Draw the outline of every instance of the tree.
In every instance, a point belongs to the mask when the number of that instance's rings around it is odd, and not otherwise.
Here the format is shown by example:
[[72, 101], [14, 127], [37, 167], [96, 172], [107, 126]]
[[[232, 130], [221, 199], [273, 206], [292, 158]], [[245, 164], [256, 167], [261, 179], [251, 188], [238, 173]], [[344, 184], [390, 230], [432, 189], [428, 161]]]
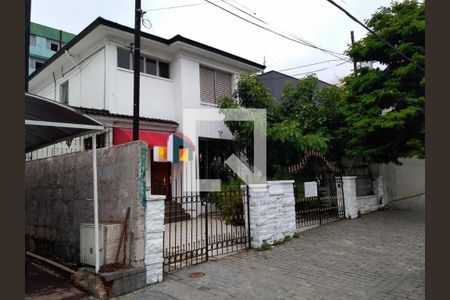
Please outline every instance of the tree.
[[[287, 85], [283, 94], [283, 102], [279, 105], [274, 103], [269, 90], [260, 84], [256, 76], [242, 74], [237, 89], [232, 97], [222, 97], [218, 107], [222, 109], [231, 108], [265, 108], [267, 112], [267, 169], [269, 178], [287, 178], [287, 166], [298, 162], [303, 153], [309, 150], [338, 153], [331, 150], [337, 149], [336, 144], [338, 140], [336, 132], [342, 125], [343, 119], [338, 104], [342, 94], [341, 89], [335, 86], [330, 86], [319, 91], [318, 86], [318, 79], [314, 76], [309, 76], [301, 80], [295, 85]], [[253, 150], [253, 124], [249, 122], [233, 122], [226, 122], [240, 149], [245, 149], [251, 167], [253, 160], [252, 156]]]
[[[366, 62], [371, 61], [379, 64], [379, 67], [372, 69], [360, 67], [351, 75], [344, 79], [345, 87], [345, 96], [342, 102], [342, 108], [346, 123], [345, 130], [348, 141], [345, 153], [348, 157], [359, 158], [367, 162], [384, 163], [392, 162], [399, 163], [398, 158], [416, 156], [423, 157], [425, 150], [425, 95], [424, 91], [425, 77], [423, 70], [425, 58], [425, 4], [417, 1], [406, 1], [393, 4], [389, 7], [381, 7], [365, 24], [379, 36], [390, 42], [397, 51], [393, 50], [373, 34], [369, 33], [362, 39], [354, 44], [348, 51], [351, 58], [358, 62]], [[410, 58], [410, 61], [404, 58], [399, 52]]]

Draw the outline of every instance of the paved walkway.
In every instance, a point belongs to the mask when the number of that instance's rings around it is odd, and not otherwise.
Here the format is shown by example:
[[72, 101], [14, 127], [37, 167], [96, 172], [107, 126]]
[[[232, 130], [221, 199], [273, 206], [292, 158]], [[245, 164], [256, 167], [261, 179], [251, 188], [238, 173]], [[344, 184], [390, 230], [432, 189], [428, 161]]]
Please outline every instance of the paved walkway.
[[[391, 204], [390, 209], [367, 214], [358, 219], [335, 222], [301, 233], [300, 237], [265, 252], [245, 251], [214, 261], [204, 263], [170, 274], [163, 283], [150, 286], [123, 297], [121, 299], [301, 299], [424, 299], [425, 281], [425, 255], [424, 251], [425, 227], [424, 200], [415, 199], [398, 201]], [[199, 278], [192, 278], [188, 275], [192, 272], [204, 272], [206, 276]]]

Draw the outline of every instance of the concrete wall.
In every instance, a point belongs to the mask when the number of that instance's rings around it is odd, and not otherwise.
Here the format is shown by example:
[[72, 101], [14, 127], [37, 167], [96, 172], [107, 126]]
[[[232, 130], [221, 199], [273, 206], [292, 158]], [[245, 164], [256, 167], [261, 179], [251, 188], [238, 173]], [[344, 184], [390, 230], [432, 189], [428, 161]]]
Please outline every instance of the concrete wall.
[[[93, 223], [94, 219], [93, 212], [92, 161], [92, 151], [69, 154], [43, 159], [26, 162], [25, 167], [26, 234], [29, 250], [46, 255], [51, 254], [66, 260], [79, 263], [80, 223]], [[147, 146], [144, 142], [136, 142], [98, 150], [98, 178], [99, 222], [123, 222], [127, 207], [131, 207], [126, 246], [126, 260], [134, 266], [144, 266], [145, 230], [145, 181]]]
[[[342, 176], [345, 210], [345, 218], [357, 218], [360, 214], [364, 214], [370, 212], [375, 211], [382, 207], [386, 204], [386, 200], [383, 193], [383, 179], [380, 175], [375, 179], [373, 183], [374, 189], [374, 195], [361, 196], [358, 197], [356, 191], [356, 176]], [[342, 195], [338, 194], [338, 198]]]
[[384, 194], [387, 201], [391, 201], [404, 198], [412, 197], [418, 195], [425, 194], [425, 159], [409, 158], [411, 159], [399, 159], [402, 165], [388, 164], [371, 166], [375, 171], [384, 178]]

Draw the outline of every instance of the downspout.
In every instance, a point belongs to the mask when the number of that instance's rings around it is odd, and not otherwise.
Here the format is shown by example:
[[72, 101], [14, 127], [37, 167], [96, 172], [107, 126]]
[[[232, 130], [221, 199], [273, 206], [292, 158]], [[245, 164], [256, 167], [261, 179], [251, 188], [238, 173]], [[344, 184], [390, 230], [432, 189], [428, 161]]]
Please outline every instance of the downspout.
[[56, 102], [56, 88], [57, 90], [56, 85], [56, 81], [55, 74], [53, 71], [52, 75], [53, 73], [54, 88], [54, 99]]
[[68, 51], [68, 50], [63, 51], [65, 52], [71, 61], [74, 66], [78, 69], [79, 73], [79, 89], [80, 105], [78, 106], [82, 107], [81, 102], [82, 96], [81, 98], [82, 88], [81, 71], [81, 67], [75, 61]]
[[93, 162], [93, 187], [94, 209], [94, 229], [95, 233], [94, 234], [95, 240], [94, 244], [95, 258], [95, 272], [99, 273], [98, 272], [100, 267], [99, 262], [100, 262], [99, 251], [99, 230], [98, 207], [98, 201], [97, 178], [97, 153], [96, 138], [97, 136], [95, 132], [92, 136], [92, 140]]

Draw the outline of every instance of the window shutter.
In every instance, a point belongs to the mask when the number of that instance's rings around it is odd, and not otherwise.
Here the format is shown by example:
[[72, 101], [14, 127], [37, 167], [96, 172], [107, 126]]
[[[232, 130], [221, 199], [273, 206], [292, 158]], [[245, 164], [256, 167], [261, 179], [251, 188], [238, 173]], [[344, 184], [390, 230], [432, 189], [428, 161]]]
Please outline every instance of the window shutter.
[[231, 74], [216, 70], [215, 73], [215, 86], [216, 102], [217, 104], [221, 96], [231, 96], [232, 92], [232, 76]]
[[200, 97], [202, 102], [213, 103], [215, 103], [215, 99], [214, 84], [215, 80], [214, 79], [214, 70], [200, 66]]

